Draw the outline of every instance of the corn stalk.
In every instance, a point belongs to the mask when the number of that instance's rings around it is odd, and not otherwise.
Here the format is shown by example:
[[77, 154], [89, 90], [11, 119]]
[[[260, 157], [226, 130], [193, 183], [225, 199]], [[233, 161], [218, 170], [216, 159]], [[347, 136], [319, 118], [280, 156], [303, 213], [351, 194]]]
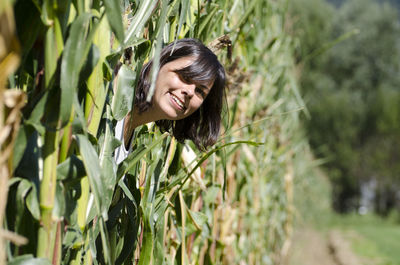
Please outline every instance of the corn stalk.
[[[216, 1], [188, 0], [133, 1], [129, 0], [59, 1], [55, 0], [35, 1], [17, 0], [14, 4], [18, 34], [21, 44], [22, 65], [10, 79], [19, 90], [27, 93], [27, 105], [21, 112], [23, 119], [15, 122], [20, 128], [12, 157], [10, 171], [14, 177], [8, 181], [9, 193], [5, 220], [1, 222], [9, 230], [24, 236], [30, 241], [24, 246], [8, 241], [4, 248], [10, 264], [26, 261], [39, 261], [45, 264], [175, 264], [278, 264], [287, 253], [292, 225], [292, 184], [296, 174], [298, 157], [307, 144], [299, 130], [299, 113], [305, 109], [293, 75], [292, 41], [285, 31], [285, 3], [268, 0], [220, 0]], [[159, 58], [162, 45], [182, 37], [195, 37], [210, 45], [226, 68], [229, 83], [227, 93], [229, 115], [224, 116], [223, 133], [217, 145], [204, 153], [196, 152], [192, 143], [178, 143], [167, 133], [162, 133], [151, 123], [135, 129], [132, 153], [119, 166], [114, 162], [113, 151], [121, 143], [114, 138], [114, 128], [117, 121], [123, 119], [132, 108], [135, 85], [143, 63], [152, 58]]]
[[8, 76], [14, 72], [19, 65], [20, 57], [20, 48], [19, 43], [15, 36], [15, 28], [14, 15], [10, 1], [5, 1], [0, 6], [0, 87], [0, 264], [5, 264], [6, 260], [5, 244], [6, 240], [10, 241], [17, 245], [25, 244], [27, 239], [7, 230], [3, 227], [8, 191], [8, 182], [11, 175], [10, 170], [12, 166], [10, 159], [18, 130], [20, 121], [20, 109], [25, 105], [25, 94], [20, 91], [12, 89], [7, 89], [7, 82]]

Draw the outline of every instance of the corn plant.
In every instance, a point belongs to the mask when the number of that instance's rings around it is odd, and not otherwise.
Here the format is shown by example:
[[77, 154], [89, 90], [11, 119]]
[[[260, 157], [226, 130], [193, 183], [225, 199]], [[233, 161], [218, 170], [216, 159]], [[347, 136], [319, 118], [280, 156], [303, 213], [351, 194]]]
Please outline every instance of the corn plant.
[[[293, 181], [306, 141], [299, 131], [298, 114], [305, 109], [294, 79], [292, 56], [292, 41], [285, 31], [286, 3], [267, 0], [224, 0], [212, 1], [190, 0], [120, 0], [65, 1], [51, 0], [18, 0], [13, 6], [21, 51], [21, 64], [15, 74], [9, 76], [8, 85], [27, 96], [26, 106], [21, 110], [22, 122], [17, 121], [19, 129], [7, 168], [14, 176], [8, 180], [9, 194], [3, 228], [27, 238], [27, 243], [20, 245], [8, 239], [4, 248], [9, 265], [30, 261], [45, 264], [272, 264], [281, 262], [289, 247], [293, 212]], [[192, 143], [179, 143], [167, 133], [161, 133], [154, 124], [147, 124], [135, 129], [132, 153], [118, 166], [112, 154], [121, 143], [114, 136], [114, 125], [132, 110], [134, 90], [142, 65], [152, 57], [157, 64], [162, 45], [182, 37], [199, 38], [217, 53], [228, 73], [227, 109], [223, 124], [224, 130], [217, 144], [205, 153], [196, 152]], [[154, 70], [152, 80], [157, 77]]]
[[[0, 77], [0, 223], [3, 224], [8, 192], [8, 181], [11, 175], [9, 168], [9, 157], [12, 151], [20, 122], [20, 110], [25, 103], [25, 99], [24, 95], [21, 91], [13, 89], [6, 89], [7, 77], [14, 72], [18, 66], [20, 58], [19, 54], [20, 47], [14, 34], [15, 26], [11, 2], [5, 1], [0, 6], [0, 68], [1, 72]], [[2, 228], [0, 224], [0, 265], [4, 263], [6, 259], [5, 246], [6, 239], [18, 245], [26, 243], [26, 239]]]

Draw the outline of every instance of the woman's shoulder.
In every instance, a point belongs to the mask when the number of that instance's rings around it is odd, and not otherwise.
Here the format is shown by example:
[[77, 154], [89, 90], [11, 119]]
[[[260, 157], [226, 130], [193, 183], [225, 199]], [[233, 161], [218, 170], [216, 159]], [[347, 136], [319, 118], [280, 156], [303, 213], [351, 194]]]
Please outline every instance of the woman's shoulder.
[[115, 134], [115, 138], [119, 140], [121, 143], [121, 145], [115, 150], [114, 157], [117, 164], [121, 163], [129, 154], [130, 153], [129, 149], [127, 149], [124, 143], [124, 119], [118, 121], [115, 127], [115, 131], [114, 129]]

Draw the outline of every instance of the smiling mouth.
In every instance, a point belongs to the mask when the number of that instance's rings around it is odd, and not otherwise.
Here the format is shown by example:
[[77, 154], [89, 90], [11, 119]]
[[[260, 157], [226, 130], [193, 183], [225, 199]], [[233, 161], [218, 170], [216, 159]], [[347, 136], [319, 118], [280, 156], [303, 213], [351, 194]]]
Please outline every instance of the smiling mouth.
[[186, 108], [183, 102], [177, 97], [175, 95], [171, 93], [169, 93], [173, 102], [176, 103], [177, 106], [181, 111], [185, 111], [186, 109]]

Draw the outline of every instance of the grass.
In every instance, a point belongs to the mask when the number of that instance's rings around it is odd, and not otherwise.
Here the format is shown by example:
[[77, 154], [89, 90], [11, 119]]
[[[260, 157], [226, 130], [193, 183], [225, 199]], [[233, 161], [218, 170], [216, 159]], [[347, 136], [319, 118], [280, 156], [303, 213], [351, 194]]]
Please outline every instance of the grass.
[[333, 212], [330, 207], [330, 185], [327, 177], [322, 170], [315, 168], [309, 170], [309, 177], [306, 179], [297, 179], [296, 185], [295, 199], [297, 211], [296, 226], [301, 229], [302, 227], [315, 229], [326, 236], [333, 230], [340, 231], [344, 238], [349, 241], [355, 254], [360, 257], [364, 264], [383, 265], [395, 265], [400, 264], [400, 224], [398, 214], [392, 214], [385, 219], [373, 214], [361, 215], [355, 213], [344, 215], [338, 214]]
[[400, 237], [400, 226], [399, 224], [389, 220], [381, 218], [375, 215], [365, 215], [351, 214], [349, 215], [334, 215], [328, 227], [340, 229], [345, 235], [349, 235], [348, 238], [351, 242], [354, 252], [360, 256], [373, 260], [374, 264], [385, 265], [400, 264], [400, 241], [398, 240]]

